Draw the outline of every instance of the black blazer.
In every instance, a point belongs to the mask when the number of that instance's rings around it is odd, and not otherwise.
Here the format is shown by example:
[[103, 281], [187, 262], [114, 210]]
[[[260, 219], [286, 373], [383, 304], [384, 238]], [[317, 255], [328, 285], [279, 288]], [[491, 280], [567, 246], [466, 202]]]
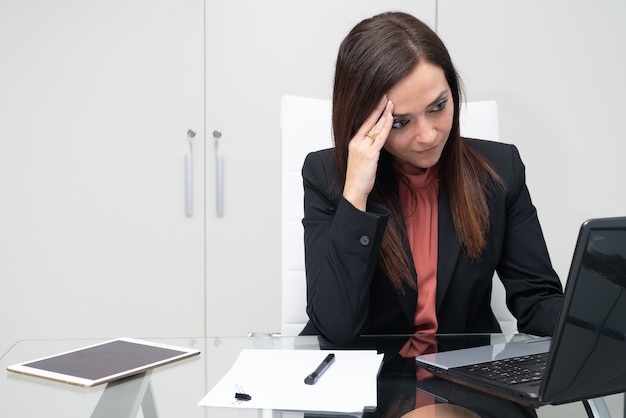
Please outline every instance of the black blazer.
[[[482, 140], [464, 139], [486, 159], [502, 178], [507, 187], [495, 191], [489, 198], [491, 225], [486, 247], [479, 262], [470, 261], [463, 250], [454, 230], [446, 186], [441, 181], [439, 195], [439, 234], [436, 309], [438, 321], [438, 333], [464, 333], [501, 332], [490, 305], [493, 274], [496, 270], [506, 289], [507, 306], [518, 320], [518, 331], [539, 335], [551, 335], [555, 326], [562, 295], [561, 282], [552, 267], [537, 215], [525, 183], [525, 168], [515, 146]], [[412, 334], [417, 298], [417, 291], [407, 285], [402, 293], [396, 290], [378, 263], [378, 253], [390, 211], [380, 205], [369, 204], [366, 213], [357, 209], [341, 196], [343, 185], [338, 178], [338, 169], [331, 149], [309, 153], [302, 168], [304, 187], [304, 228], [308, 323], [302, 331], [303, 335], [320, 335], [336, 343], [349, 342], [359, 335], [372, 334]]]

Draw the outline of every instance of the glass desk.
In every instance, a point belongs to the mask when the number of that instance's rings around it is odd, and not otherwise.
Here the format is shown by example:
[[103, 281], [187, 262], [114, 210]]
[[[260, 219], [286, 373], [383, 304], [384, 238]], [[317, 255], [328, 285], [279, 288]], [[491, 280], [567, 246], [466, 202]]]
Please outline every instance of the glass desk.
[[[91, 388], [83, 388], [5, 371], [8, 365], [38, 358], [94, 344], [105, 339], [30, 340], [20, 341], [0, 357], [0, 367], [4, 374], [0, 379], [0, 417], [37, 417], [42, 416], [69, 417], [142, 417], [256, 417], [260, 418], [333, 417], [338, 415], [264, 410], [201, 407], [197, 404], [233, 365], [241, 350], [245, 348], [268, 349], [327, 349], [336, 348], [315, 336], [285, 337], [257, 334], [248, 337], [210, 338], [148, 338], [152, 341], [201, 349], [201, 355], [158, 368], [146, 374]], [[376, 411], [363, 413], [363, 417], [400, 417], [422, 404], [455, 405], [465, 408], [465, 413], [472, 411], [475, 415], [461, 415], [466, 416], [523, 417], [536, 416], [534, 410], [436, 378], [420, 379], [420, 373], [425, 371], [417, 368], [413, 359], [400, 356], [399, 351], [410, 349], [407, 343], [409, 336], [362, 337], [347, 349], [376, 349], [385, 354], [378, 380], [378, 406]], [[449, 335], [437, 337], [440, 351], [469, 346], [483, 345], [513, 339], [524, 339], [528, 336], [475, 335]], [[577, 403], [578, 416], [586, 416], [582, 403]]]

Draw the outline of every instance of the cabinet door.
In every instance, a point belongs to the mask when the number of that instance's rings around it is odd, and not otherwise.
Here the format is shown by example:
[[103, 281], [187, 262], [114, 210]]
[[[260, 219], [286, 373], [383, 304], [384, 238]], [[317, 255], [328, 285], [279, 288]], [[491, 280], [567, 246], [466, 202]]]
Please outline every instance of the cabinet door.
[[[280, 330], [281, 170], [280, 98], [283, 93], [330, 99], [336, 55], [340, 42], [354, 25], [363, 19], [386, 10], [403, 10], [413, 13], [434, 27], [436, 12], [435, 1], [396, 0], [390, 1], [355, 0], [349, 1], [321, 0], [290, 1], [286, 0], [236, 1], [207, 1], [206, 19], [207, 71], [207, 220], [207, 330], [212, 335], [240, 334], [252, 331], [269, 332]], [[223, 156], [224, 178], [224, 204], [222, 217], [216, 214], [215, 149], [210, 143], [214, 129], [220, 131], [218, 152]]]
[[[204, 180], [202, 167], [204, 150], [203, 76], [203, 0], [104, 1], [60, 0], [3, 0], [0, 5], [0, 276], [3, 298], [0, 308], [0, 352], [18, 338], [110, 336], [202, 335], [204, 310]], [[186, 216], [184, 155], [189, 152], [187, 133], [190, 128], [197, 133], [193, 141], [193, 215]]]
[[552, 261], [562, 280], [566, 279], [580, 224], [587, 218], [621, 216], [626, 212], [626, 195], [623, 182], [626, 177], [626, 166], [623, 162], [626, 146], [622, 133], [626, 102], [623, 97], [626, 92], [626, 58], [622, 44], [626, 36], [626, 1], [587, 2], [582, 0], [528, 1], [523, 2], [492, 0], [440, 0], [438, 11], [440, 32], [464, 80], [469, 101], [490, 99], [498, 101], [501, 141], [517, 145], [526, 166], [527, 182], [540, 218]]

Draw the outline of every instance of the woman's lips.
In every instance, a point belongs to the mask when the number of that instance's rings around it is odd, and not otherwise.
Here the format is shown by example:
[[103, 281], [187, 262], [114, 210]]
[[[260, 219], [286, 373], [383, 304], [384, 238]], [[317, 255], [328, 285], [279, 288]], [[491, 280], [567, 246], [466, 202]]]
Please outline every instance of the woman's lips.
[[437, 147], [438, 146], [434, 146], [432, 147], [421, 151], [417, 151], [417, 153], [422, 154], [430, 154], [436, 151]]

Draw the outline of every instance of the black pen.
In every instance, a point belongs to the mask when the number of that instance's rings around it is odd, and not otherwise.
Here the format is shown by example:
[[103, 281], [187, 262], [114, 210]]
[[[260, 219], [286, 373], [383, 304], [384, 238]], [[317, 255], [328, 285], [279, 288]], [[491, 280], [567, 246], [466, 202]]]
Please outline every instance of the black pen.
[[305, 384], [311, 385], [315, 384], [321, 375], [328, 369], [335, 359], [335, 355], [331, 353], [327, 356], [315, 370], [314, 372], [313, 372], [304, 379]]

